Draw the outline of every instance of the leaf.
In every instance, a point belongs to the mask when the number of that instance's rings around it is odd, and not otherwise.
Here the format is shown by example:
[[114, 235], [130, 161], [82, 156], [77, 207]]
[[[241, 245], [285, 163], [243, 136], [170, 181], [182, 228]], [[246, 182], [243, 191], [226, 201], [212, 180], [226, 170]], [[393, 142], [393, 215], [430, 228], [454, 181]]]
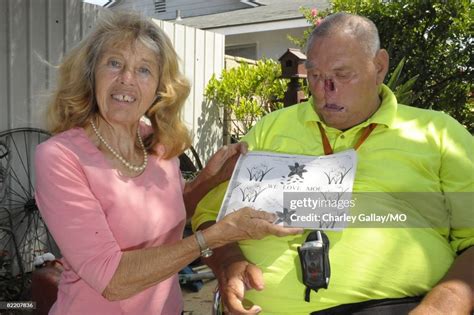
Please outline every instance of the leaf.
[[397, 85], [399, 78], [404, 66], [406, 58], [404, 57], [403, 57], [395, 69], [392, 73], [390, 77], [390, 79], [387, 83], [387, 85], [390, 89], [394, 90]]

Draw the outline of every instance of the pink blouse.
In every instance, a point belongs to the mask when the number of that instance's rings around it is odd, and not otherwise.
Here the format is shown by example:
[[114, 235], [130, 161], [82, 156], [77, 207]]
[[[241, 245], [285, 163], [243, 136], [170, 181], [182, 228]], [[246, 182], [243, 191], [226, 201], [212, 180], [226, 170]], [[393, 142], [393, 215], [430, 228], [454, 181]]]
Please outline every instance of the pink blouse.
[[177, 274], [127, 299], [112, 302], [103, 298], [101, 294], [111, 279], [119, 263], [123, 251], [158, 246], [175, 242], [181, 239], [185, 223], [186, 216], [183, 197], [184, 182], [180, 172], [177, 158], [165, 160], [154, 155], [149, 157], [149, 163], [141, 175], [134, 178], [122, 177], [89, 139], [82, 128], [75, 128], [54, 136], [37, 147], [35, 159], [36, 171], [36, 200], [41, 213], [61, 252], [65, 269], [61, 276], [57, 300], [49, 314], [112, 314], [180, 314], [183, 306]]

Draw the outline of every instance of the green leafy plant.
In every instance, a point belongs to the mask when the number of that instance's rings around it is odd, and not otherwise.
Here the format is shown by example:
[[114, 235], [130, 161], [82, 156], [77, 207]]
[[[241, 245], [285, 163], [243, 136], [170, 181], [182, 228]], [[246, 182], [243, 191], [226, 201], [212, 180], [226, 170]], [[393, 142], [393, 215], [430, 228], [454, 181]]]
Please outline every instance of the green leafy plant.
[[415, 93], [412, 89], [419, 76], [418, 74], [404, 82], [405, 83], [401, 82], [400, 78], [405, 62], [406, 58], [402, 58], [402, 59], [397, 66], [390, 76], [390, 78], [386, 84], [393, 91], [396, 96], [399, 103], [406, 104], [412, 104], [418, 97], [420, 93]]
[[282, 100], [287, 87], [288, 80], [280, 78], [281, 74], [281, 68], [279, 63], [270, 59], [258, 60], [255, 65], [244, 63], [237, 67], [227, 70], [223, 70], [219, 79], [213, 76], [208, 83], [205, 90], [205, 97], [208, 103], [213, 103], [223, 108], [225, 113], [224, 115], [231, 122], [229, 125], [229, 131], [235, 140], [239, 139], [264, 115], [275, 110], [283, 107]]
[[[342, 11], [353, 13], [368, 17], [377, 25], [381, 39], [381, 46], [389, 52], [391, 63], [389, 73], [393, 73], [405, 57], [402, 70], [397, 76], [398, 96], [407, 97], [409, 104], [422, 108], [428, 108], [445, 111], [462, 123], [472, 132], [474, 132], [473, 72], [474, 56], [472, 29], [473, 10], [474, 4], [469, 0], [457, 0], [453, 1], [437, 0], [403, 0], [395, 1], [373, 0], [333, 0], [330, 8], [321, 12], [308, 8], [302, 9], [303, 14], [313, 25], [304, 34], [302, 38], [291, 38], [295, 44], [304, 47], [307, 39], [313, 28], [317, 26], [321, 19], [329, 14]], [[409, 98], [405, 93], [412, 92]]]

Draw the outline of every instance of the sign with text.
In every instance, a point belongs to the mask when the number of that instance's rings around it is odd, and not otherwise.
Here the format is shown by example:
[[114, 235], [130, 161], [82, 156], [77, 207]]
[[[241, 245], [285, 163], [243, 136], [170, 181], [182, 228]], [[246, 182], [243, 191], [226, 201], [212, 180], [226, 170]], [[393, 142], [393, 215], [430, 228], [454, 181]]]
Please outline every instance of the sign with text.
[[[346, 225], [346, 221], [336, 219], [346, 213], [351, 204], [351, 197], [355, 174], [357, 159], [355, 151], [351, 149], [343, 152], [325, 156], [307, 156], [254, 151], [240, 157], [238, 161], [230, 182], [218, 216], [218, 221], [226, 215], [243, 207], [250, 207], [277, 214], [277, 223], [292, 226], [319, 229], [340, 229]], [[322, 215], [327, 213], [327, 218], [335, 218], [323, 224], [313, 222], [309, 220], [293, 220], [296, 209], [311, 209]], [[293, 199], [285, 198], [291, 195]]]

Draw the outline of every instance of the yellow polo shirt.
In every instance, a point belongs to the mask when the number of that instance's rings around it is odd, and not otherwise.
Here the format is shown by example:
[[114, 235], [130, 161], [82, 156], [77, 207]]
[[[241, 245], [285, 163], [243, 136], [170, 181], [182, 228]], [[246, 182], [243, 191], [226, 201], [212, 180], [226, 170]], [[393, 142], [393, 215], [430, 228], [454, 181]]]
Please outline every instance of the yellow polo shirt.
[[[457, 252], [474, 245], [474, 212], [472, 198], [474, 190], [473, 138], [459, 123], [444, 113], [401, 105], [387, 86], [381, 86], [380, 95], [383, 101], [378, 111], [366, 121], [344, 132], [323, 125], [335, 153], [352, 148], [360, 137], [363, 128], [371, 123], [377, 123], [377, 127], [357, 151], [358, 161], [354, 186], [354, 194], [360, 194], [379, 208], [407, 214], [421, 225], [415, 227], [408, 224], [406, 228], [385, 228], [380, 226], [368, 228], [347, 228], [340, 232], [327, 232], [330, 242], [330, 260], [332, 273], [328, 289], [311, 293], [310, 303], [304, 301], [304, 286], [301, 281], [301, 269], [296, 248], [303, 243], [307, 235], [279, 238], [271, 236], [259, 241], [243, 241], [238, 243], [247, 259], [262, 268], [266, 288], [262, 291], [247, 291], [245, 297], [248, 304], [259, 304], [262, 308], [262, 314], [305, 314], [343, 304], [360, 302], [373, 299], [393, 298], [422, 295], [429, 291], [444, 275], [452, 264]], [[321, 138], [316, 122], [321, 121], [309, 101], [268, 114], [242, 139], [247, 142], [250, 150], [256, 150], [307, 155], [324, 155]], [[215, 221], [227, 186], [225, 182], [213, 190], [200, 202], [192, 221], [194, 229], [207, 221]], [[391, 193], [406, 193], [416, 200], [400, 200]], [[446, 193], [440, 198], [440, 192]]]

